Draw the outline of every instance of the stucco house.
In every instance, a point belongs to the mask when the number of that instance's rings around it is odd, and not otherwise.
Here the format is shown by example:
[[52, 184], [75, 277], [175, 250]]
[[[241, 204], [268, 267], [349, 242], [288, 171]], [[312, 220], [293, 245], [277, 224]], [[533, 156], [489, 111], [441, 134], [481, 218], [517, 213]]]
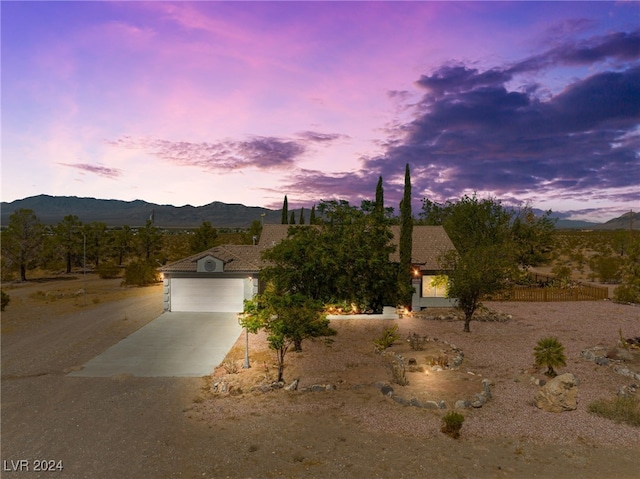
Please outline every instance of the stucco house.
[[[164, 310], [171, 311], [215, 312], [241, 312], [243, 308], [243, 300], [252, 298], [259, 290], [259, 271], [267, 265], [261, 259], [261, 253], [286, 238], [289, 225], [273, 224], [265, 224], [257, 245], [230, 245], [218, 246], [164, 266], [159, 270], [163, 276], [163, 292]], [[414, 273], [413, 284], [415, 291], [412, 302], [413, 311], [428, 307], [442, 307], [452, 305], [451, 300], [445, 297], [444, 287], [433, 283], [434, 278], [442, 269], [438, 261], [440, 254], [454, 248], [450, 239], [441, 226], [414, 226], [413, 232], [412, 261]], [[400, 234], [400, 226], [392, 226], [393, 243], [398, 245]], [[390, 261], [399, 261], [399, 255], [397, 251], [391, 255]]]

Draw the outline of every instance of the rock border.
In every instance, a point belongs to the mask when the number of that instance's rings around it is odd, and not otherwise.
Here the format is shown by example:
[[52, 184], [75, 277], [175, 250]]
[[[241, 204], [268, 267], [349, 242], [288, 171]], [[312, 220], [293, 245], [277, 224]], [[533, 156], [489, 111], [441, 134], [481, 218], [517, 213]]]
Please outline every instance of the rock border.
[[[376, 387], [380, 390], [382, 394], [389, 397], [398, 403], [404, 406], [410, 406], [428, 409], [449, 409], [446, 401], [442, 399], [438, 400], [430, 400], [421, 402], [416, 398], [407, 399], [397, 394], [392, 386], [386, 383], [376, 383]], [[471, 399], [466, 398], [455, 401], [453, 408], [458, 409], [480, 408], [486, 404], [492, 398], [491, 387], [491, 381], [486, 378], [482, 380], [482, 391], [478, 393]], [[455, 355], [448, 366], [435, 365], [430, 367], [433, 372], [441, 372], [445, 370], [457, 370], [463, 361], [464, 355], [463, 351], [454, 344], [444, 340], [439, 340], [436, 338], [429, 338], [429, 341], [439, 342], [451, 348]], [[377, 352], [383, 357], [388, 355], [393, 357], [397, 362], [405, 363], [405, 357], [393, 351], [388, 349]]]
[[[620, 366], [623, 361], [612, 359], [606, 357], [606, 349], [602, 346], [597, 346], [584, 350], [581, 352], [580, 356], [597, 364], [597, 365], [609, 367], [619, 374], [631, 378], [640, 382], [640, 373], [635, 372]], [[602, 351], [605, 354], [597, 354]]]

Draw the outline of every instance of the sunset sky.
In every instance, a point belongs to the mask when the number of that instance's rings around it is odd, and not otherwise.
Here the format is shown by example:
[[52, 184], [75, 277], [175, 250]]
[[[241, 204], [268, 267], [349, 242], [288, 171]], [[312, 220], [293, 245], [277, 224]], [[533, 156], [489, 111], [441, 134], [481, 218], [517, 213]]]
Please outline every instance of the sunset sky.
[[440, 202], [475, 192], [513, 205], [528, 203], [539, 209], [552, 209], [563, 217], [604, 221], [640, 207], [640, 4], [636, 2], [21, 2], [1, 1], [2, 53], [2, 202], [42, 194], [148, 201], [163, 204], [198, 206], [218, 201], [279, 209], [287, 193], [290, 209], [337, 197], [356, 203], [373, 197], [378, 176], [383, 175], [387, 206], [397, 207], [401, 194], [405, 163], [411, 166], [415, 214], [423, 197]]

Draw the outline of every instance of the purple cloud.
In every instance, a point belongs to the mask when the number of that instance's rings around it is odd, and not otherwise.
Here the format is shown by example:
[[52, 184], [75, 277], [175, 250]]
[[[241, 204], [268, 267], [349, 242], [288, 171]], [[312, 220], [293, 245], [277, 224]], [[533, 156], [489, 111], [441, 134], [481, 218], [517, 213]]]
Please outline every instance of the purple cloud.
[[109, 178], [118, 178], [121, 174], [121, 170], [115, 168], [111, 168], [83, 163], [57, 163], [63, 166], [77, 169], [86, 172]]
[[279, 138], [258, 136], [247, 140], [226, 140], [218, 142], [203, 142], [199, 143], [183, 141], [178, 142], [160, 139], [143, 138], [139, 139], [124, 137], [114, 141], [108, 141], [111, 145], [124, 148], [145, 150], [150, 154], [166, 161], [182, 166], [192, 166], [214, 171], [256, 168], [264, 170], [288, 168], [292, 167], [297, 159], [305, 153], [306, 148], [302, 142]]
[[[588, 192], [637, 186], [640, 167], [640, 65], [640, 46], [638, 32], [612, 34], [575, 45], [558, 46], [546, 54], [530, 58], [513, 66], [499, 66], [483, 71], [463, 65], [445, 65], [429, 75], [422, 75], [416, 83], [425, 93], [415, 108], [415, 119], [401, 127], [405, 137], [388, 142], [386, 154], [364, 161], [364, 169], [397, 180], [407, 162], [411, 165], [414, 190], [426, 192], [434, 199], [442, 201], [472, 190], [490, 191], [497, 195], [552, 195], [559, 191], [567, 198], [579, 198]], [[515, 90], [511, 83], [519, 72], [575, 63], [588, 64], [608, 60], [625, 60], [618, 71], [603, 71], [572, 82], [561, 91], [545, 100], [538, 98], [535, 85]], [[626, 199], [640, 199], [640, 193], [626, 193]]]

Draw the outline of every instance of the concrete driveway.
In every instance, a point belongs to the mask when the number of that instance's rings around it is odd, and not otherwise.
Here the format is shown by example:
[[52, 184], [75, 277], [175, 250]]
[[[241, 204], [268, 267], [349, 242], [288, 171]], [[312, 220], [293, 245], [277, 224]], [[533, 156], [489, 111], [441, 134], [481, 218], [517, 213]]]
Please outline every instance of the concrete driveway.
[[204, 313], [166, 312], [154, 320], [85, 364], [82, 370], [70, 373], [69, 376], [84, 377], [108, 377], [121, 374], [130, 374], [137, 377], [196, 377], [208, 375], [219, 365], [238, 338], [243, 329], [238, 323], [236, 313]]

